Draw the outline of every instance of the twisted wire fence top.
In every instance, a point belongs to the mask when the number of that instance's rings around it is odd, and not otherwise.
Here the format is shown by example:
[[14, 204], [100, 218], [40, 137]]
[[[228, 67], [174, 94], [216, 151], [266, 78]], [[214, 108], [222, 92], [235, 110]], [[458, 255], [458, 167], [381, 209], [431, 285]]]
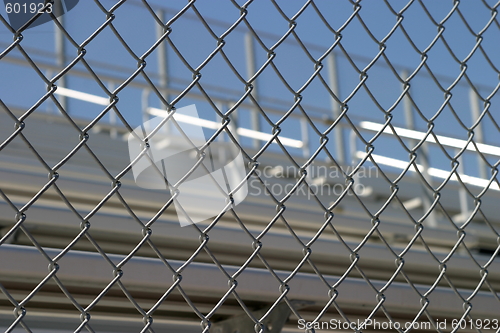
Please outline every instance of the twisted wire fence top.
[[[101, 314], [137, 318], [139, 332], [161, 332], [157, 325], [172, 318], [200, 323], [202, 332], [214, 332], [225, 319], [243, 312], [255, 332], [273, 331], [265, 323], [284, 303], [291, 312], [288, 328], [304, 321], [319, 323], [335, 318], [354, 325], [349, 330], [360, 331], [359, 320], [431, 322], [429, 329], [441, 332], [439, 320], [464, 319], [470, 332], [483, 330], [477, 319], [499, 320], [486, 316], [500, 309], [499, 220], [497, 210], [500, 194], [500, 136], [499, 115], [500, 61], [498, 6], [494, 1], [323, 2], [243, 1], [168, 3], [157, 1], [83, 1], [61, 17], [52, 12], [53, 23], [15, 30], [2, 12], [0, 34], [0, 151], [1, 251], [5, 272], [0, 274], [2, 324], [7, 332], [34, 331], [29, 314], [45, 309], [50, 317], [49, 295], [60, 295], [53, 313], [64, 311], [72, 321], [69, 330], [97, 332]], [[135, 185], [125, 139], [138, 125], [160, 114], [169, 124], [179, 108], [196, 103], [201, 119], [215, 126], [203, 128], [208, 141], [196, 150], [200, 162], [218, 141], [237, 146], [245, 162], [249, 193], [244, 202], [200, 223], [181, 228], [175, 220], [174, 204], [178, 192], [140, 189]], [[189, 282], [190, 270], [211, 270], [224, 287], [205, 291], [202, 285], [212, 283], [199, 276], [199, 289]], [[264, 289], [275, 292], [265, 297], [239, 283], [247, 274], [266, 275]], [[357, 302], [356, 290], [346, 287], [356, 282], [373, 303]], [[96, 268], [74, 265], [83, 250]], [[18, 261], [15, 250], [29, 251], [36, 261]], [[130, 267], [146, 272], [160, 262], [161, 278], [126, 268]], [[143, 139], [142, 157], [148, 155], [148, 138]], [[401, 301], [397, 290], [404, 287], [410, 290]], [[178, 183], [184, 182], [197, 168], [191, 168]], [[117, 299], [128, 304], [122, 315]], [[448, 292], [445, 305], [438, 298]], [[98, 281], [102, 268], [107, 279]], [[303, 286], [293, 283], [298, 280], [310, 283]], [[58, 4], [47, 0], [45, 6]]]

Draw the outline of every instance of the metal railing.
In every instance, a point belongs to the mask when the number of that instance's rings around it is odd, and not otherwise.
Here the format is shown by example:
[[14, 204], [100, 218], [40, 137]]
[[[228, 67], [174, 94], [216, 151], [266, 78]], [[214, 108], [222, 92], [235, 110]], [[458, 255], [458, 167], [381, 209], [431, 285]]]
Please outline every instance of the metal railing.
[[[13, 30], [6, 15], [0, 16], [0, 84], [0, 327], [10, 332], [42, 330], [128, 332], [314, 332], [334, 321], [348, 331], [375, 331], [374, 321], [384, 322], [397, 331], [499, 331], [500, 239], [497, 206], [500, 198], [498, 170], [500, 151], [498, 56], [498, 4], [478, 0], [472, 7], [483, 15], [468, 17], [469, 5], [458, 1], [429, 3], [411, 0], [398, 10], [392, 2], [338, 1], [333, 5], [307, 0], [299, 8], [288, 2], [217, 3], [213, 8], [194, 0], [178, 8], [166, 8], [149, 1], [94, 1], [82, 2], [71, 11], [54, 19], [54, 33], [43, 34], [43, 26]], [[139, 188], [134, 181], [126, 140], [133, 128], [157, 116], [171, 123], [174, 116], [177, 122], [199, 126], [210, 133], [208, 143], [195, 148], [200, 164], [210, 147], [221, 141], [236, 145], [245, 159], [249, 194], [244, 201], [206, 221], [180, 228], [173, 208], [177, 193]], [[196, 102], [201, 117], [179, 114], [180, 107]], [[412, 36], [412, 16], [420, 22], [417, 30], [432, 37], [421, 47], [423, 38]], [[275, 15], [263, 24], [253, 15]], [[146, 156], [150, 147], [146, 137], [141, 155]], [[461, 38], [447, 32], [462, 28]], [[467, 37], [474, 41], [464, 54]], [[193, 196], [210, 195], [200, 188]], [[74, 23], [85, 16], [85, 27]], [[187, 168], [185, 180], [196, 170]], [[410, 50], [397, 51], [404, 42]], [[394, 22], [381, 34], [390, 18]], [[426, 28], [438, 29], [430, 35]]]

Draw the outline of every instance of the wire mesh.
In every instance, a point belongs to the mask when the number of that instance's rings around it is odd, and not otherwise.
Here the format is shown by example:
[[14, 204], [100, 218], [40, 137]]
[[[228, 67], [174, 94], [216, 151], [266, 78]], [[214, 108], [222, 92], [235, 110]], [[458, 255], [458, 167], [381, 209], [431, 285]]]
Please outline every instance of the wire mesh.
[[[0, 197], [11, 215], [2, 216], [2, 245], [23, 244], [36, 248], [48, 272], [22, 296], [8, 282], [0, 285], [3, 308], [13, 310], [6, 332], [22, 329], [30, 333], [30, 307], [36, 308], [37, 297], [47, 292], [62, 293], [81, 322], [70, 330], [96, 332], [94, 316], [111, 293], [123, 295], [143, 324], [139, 332], [155, 332], [155, 323], [181, 310], [161, 310], [170, 303], [184, 305], [187, 318], [200, 322], [202, 332], [214, 331], [226, 317], [219, 315], [226, 304], [235, 304], [255, 332], [272, 331], [264, 322], [284, 303], [290, 310], [292, 323], [308, 322], [311, 326], [298, 328], [313, 333], [319, 324], [333, 317], [350, 324], [348, 331], [366, 331], [362, 324], [377, 318], [393, 324], [403, 319], [411, 323], [430, 321], [430, 331], [461, 330], [461, 326], [441, 328], [438, 321], [451, 317], [432, 310], [436, 290], [443, 287], [454, 293], [453, 304], [464, 307], [456, 319], [463, 319], [468, 330], [481, 332], [484, 318], [491, 321], [489, 328], [499, 331], [498, 320], [474, 315], [478, 293], [492, 295], [498, 308], [498, 254], [500, 250], [499, 220], [496, 211], [499, 186], [498, 61], [498, 49], [487, 50], [484, 43], [499, 40], [498, 3], [475, 1], [473, 7], [486, 13], [477, 27], [469, 25], [466, 6], [459, 1], [448, 1], [444, 15], [435, 15], [426, 1], [378, 3], [393, 20], [383, 35], [371, 25], [377, 14], [361, 1], [345, 1], [352, 8], [345, 18], [334, 20], [332, 12], [317, 1], [305, 1], [298, 6], [270, 0], [268, 9], [281, 19], [272, 35], [255, 28], [253, 2], [228, 1], [235, 20], [211, 21], [195, 0], [168, 12], [150, 1], [94, 1], [93, 23], [77, 31], [52, 12], [58, 50], [56, 64], [48, 65], [23, 38], [31, 32], [26, 25], [14, 31], [5, 15], [0, 18], [8, 33], [2, 34], [1, 63], [17, 63], [32, 70], [43, 82], [43, 93], [30, 86], [13, 97], [15, 102], [1, 102], [3, 130], [0, 151], [5, 156], [29, 155], [49, 178], [25, 191], [26, 182], [20, 181], [14, 189], [6, 185], [8, 174], [0, 183]], [[180, 106], [193, 102], [206, 105], [204, 116], [220, 123], [197, 153], [202, 156], [218, 141], [230, 142], [241, 150], [247, 166], [246, 179], [260, 189], [259, 198], [276, 210], [270, 214], [256, 207], [250, 215], [236, 206], [203, 223], [189, 225], [189, 239], [199, 243], [188, 253], [179, 254], [181, 245], [158, 245], [154, 237], [165, 214], [172, 211], [176, 195], [154, 196], [160, 205], [146, 209], [131, 201], [123, 183], [129, 184], [134, 162], [120, 160], [119, 168], [111, 162], [114, 144], [106, 136], [117, 140], [160, 111], [172, 117]], [[98, 254], [105, 261], [110, 275], [106, 286], [83, 302], [60, 276], [65, 256], [81, 248]], [[158, 259], [165, 267], [163, 295], [148, 305], [124, 283], [127, 265], [142, 254]], [[199, 306], [201, 296], [183, 289], [183, 276], [196, 261], [215, 264], [228, 288], [208, 306]], [[38, 215], [33, 206], [58, 201], [57, 209], [70, 213], [79, 233], [50, 244], [41, 231], [28, 226]], [[267, 311], [255, 312], [256, 300], [241, 296], [238, 281], [245, 272], [256, 267], [270, 273], [279, 296], [265, 302]], [[100, 214], [110, 205], [136, 224], [135, 235], [127, 241], [133, 247], [123, 247], [109, 235], [99, 235]], [[95, 176], [110, 185], [99, 188], [93, 198], [79, 198], [64, 181], [70, 163], [100, 170]], [[301, 274], [316, 276], [328, 301], [296, 306], [293, 282]], [[41, 145], [49, 137], [28, 135], [30, 124], [49, 117], [62, 131], [52, 134], [70, 150], [49, 156]], [[245, 233], [245, 250], [232, 260], [215, 238], [225, 222]], [[369, 287], [375, 306], [347, 308], [341, 303], [355, 295], [341, 288], [353, 276]], [[121, 47], [114, 51], [136, 68], [115, 66], [121, 77], [112, 76], [99, 61], [101, 46], [111, 40]], [[417, 309], [403, 315], [386, 306], [388, 291], [400, 282], [410, 287], [415, 298], [401, 302], [401, 308], [418, 303]], [[155, 23], [156, 35], [124, 34], [114, 21], [132, 22], [139, 7], [144, 20]], [[301, 35], [312, 15], [330, 38], [319, 48]], [[447, 37], [445, 28], [459, 23], [473, 43], [469, 49], [454, 51], [456, 37]], [[412, 35], [411, 14], [416, 9], [427, 19], [419, 23], [416, 30], [435, 29], [426, 45]], [[265, 251], [272, 246], [272, 232], [284, 233], [291, 256]], [[390, 58], [401, 47], [392, 40], [405, 40], [412, 58], [403, 69]], [[356, 56], [349, 46], [361, 42], [362, 36], [376, 48], [374, 56]], [[370, 244], [382, 249], [388, 265], [374, 268], [369, 261]], [[451, 62], [459, 74], [443, 78], [432, 64], [435, 59]], [[419, 263], [414, 251], [420, 251], [435, 271], [424, 278], [416, 274]], [[80, 106], [72, 98], [92, 103], [100, 108], [95, 114], [77, 115]], [[326, 254], [316, 249], [321, 242], [341, 244], [343, 252]], [[458, 256], [476, 276], [448, 269]], [[94, 83], [88, 88], [69, 89], [73, 75]], [[483, 66], [480, 71], [494, 77], [484, 85], [473, 69], [480, 56]], [[351, 211], [363, 223], [346, 228], [345, 210]], [[191, 34], [203, 36], [207, 44], [184, 46]], [[395, 213], [399, 224], [412, 228], [397, 233], [390, 222]], [[330, 174], [317, 174], [319, 165], [338, 172], [335, 183]], [[327, 105], [315, 106], [316, 91], [323, 91]], [[143, 112], [134, 119], [127, 108], [129, 102]], [[322, 193], [329, 184], [341, 185], [339, 193]], [[376, 171], [377, 179], [365, 179], [366, 167]], [[233, 52], [244, 44], [246, 62]], [[2, 84], [9, 85], [14, 78], [2, 74]], [[35, 102], [19, 108], [23, 96]], [[440, 241], [442, 229], [454, 235]], [[412, 327], [395, 327], [396, 331], [410, 331]], [[474, 175], [464, 173], [468, 162]], [[276, 194], [275, 185], [280, 182], [282, 191]], [[365, 185], [363, 192], [355, 190], [358, 184]], [[41, 297], [42, 308], [51, 308]], [[187, 26], [196, 21], [194, 33]], [[303, 209], [305, 215], [290, 216]], [[57, 234], [58, 226], [46, 232]], [[144, 155], [149, 151], [145, 138]], [[142, 283], [147, 290], [148, 277]]]

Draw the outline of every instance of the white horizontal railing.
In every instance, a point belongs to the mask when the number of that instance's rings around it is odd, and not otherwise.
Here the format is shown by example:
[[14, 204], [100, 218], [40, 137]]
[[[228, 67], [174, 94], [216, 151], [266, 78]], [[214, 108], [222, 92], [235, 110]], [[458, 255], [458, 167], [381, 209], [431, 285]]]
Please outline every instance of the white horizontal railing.
[[[376, 132], [380, 132], [392, 136], [396, 136], [403, 139], [420, 140], [425, 140], [425, 142], [461, 150], [465, 148], [466, 150], [497, 157], [500, 157], [500, 147], [495, 146], [482, 143], [474, 143], [468, 141], [440, 135], [433, 136], [424, 132], [393, 126], [394, 132], [388, 125], [365, 121], [359, 123], [360, 129]], [[399, 169], [406, 169], [410, 162], [375, 154], [370, 154], [377, 164], [392, 167]], [[420, 172], [426, 173], [430, 176], [442, 179], [447, 179], [450, 175], [450, 171], [431, 167], [425, 167], [420, 164], [415, 164]], [[490, 180], [488, 179], [470, 176], [459, 172], [460, 180], [464, 183], [484, 188], [489, 185]], [[362, 159], [366, 157], [367, 153], [360, 151], [355, 151], [355, 158]], [[489, 187], [494, 190], [500, 191], [499, 184], [493, 181]], [[449, 179], [459, 181], [455, 172]], [[412, 172], [416, 172], [413, 166], [407, 169]]]
[[[221, 124], [217, 122], [185, 115], [179, 114], [175, 116], [176, 120], [193, 125], [195, 125], [215, 130], [221, 129]], [[238, 135], [250, 138], [264, 141], [268, 141], [273, 139], [273, 135], [266, 133], [249, 129], [238, 127], [236, 131]], [[303, 143], [301, 140], [297, 140], [289, 138], [279, 136], [279, 140], [284, 146], [288, 146], [294, 148], [303, 148]], [[152, 115], [156, 116], [165, 117], [167, 116], [166, 110], [155, 108], [147, 108], [147, 112]], [[273, 143], [277, 143], [274, 140]]]
[[66, 88], [62, 87], [58, 87], [55, 93], [59, 95], [68, 97], [96, 104], [105, 106], [110, 104], [110, 102], [108, 98], [106, 98], [86, 93]]
[[[100, 105], [107, 105], [111, 102], [106, 98], [62, 87], [58, 87], [55, 93], [59, 95], [76, 99]], [[176, 115], [176, 120], [182, 122], [207, 128], [217, 130], [221, 127], [221, 124], [217, 122], [185, 115]], [[274, 135], [249, 129], [238, 127], [236, 130], [238, 135], [258, 140], [267, 141], [272, 140]], [[279, 136], [280, 142], [285, 146], [296, 148], [303, 148], [304, 146], [303, 141]], [[166, 110], [149, 107], [145, 110], [150, 114], [154, 116], [166, 117]], [[274, 140], [273, 143], [277, 143]]]
[[[373, 158], [377, 164], [392, 167], [403, 170], [407, 168], [409, 163], [408, 161], [400, 160], [379, 155], [375, 154], [368, 154]], [[419, 164], [415, 164], [420, 172], [424, 172], [424, 169], [431, 176], [442, 179], [447, 179], [450, 175], [450, 171], [430, 167], [425, 169], [423, 165]], [[459, 174], [460, 180], [464, 183], [477, 186], [484, 188], [489, 185], [490, 181], [482, 178], [469, 176], [464, 174]], [[359, 151], [356, 154], [356, 158], [362, 159], [366, 157], [367, 153]], [[496, 182], [491, 182], [490, 188], [497, 191], [500, 191], [500, 188]], [[449, 178], [454, 181], [459, 181], [455, 173]], [[416, 172], [415, 168], [410, 166], [411, 167], [407, 169], [411, 172]]]
[[[436, 140], [433, 135], [427, 135], [427, 133], [399, 127], [393, 127], [397, 135], [401, 138], [419, 140], [423, 140], [425, 137], [425, 142], [435, 143], [444, 146], [460, 149], [466, 148], [466, 150], [477, 152], [478, 151], [481, 153], [500, 157], [500, 147], [479, 143], [474, 144], [465, 140], [457, 139], [440, 135], [436, 135]], [[366, 121], [362, 121], [360, 124], [360, 128], [376, 132], [382, 131], [386, 134], [395, 135], [395, 134], [388, 125]]]

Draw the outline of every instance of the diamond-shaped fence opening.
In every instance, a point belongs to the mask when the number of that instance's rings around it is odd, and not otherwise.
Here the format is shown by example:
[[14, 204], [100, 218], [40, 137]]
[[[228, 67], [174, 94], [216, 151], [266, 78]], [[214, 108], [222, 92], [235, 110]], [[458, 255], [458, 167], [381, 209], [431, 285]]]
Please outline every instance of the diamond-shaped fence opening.
[[189, 332], [238, 333], [344, 331], [410, 331], [465, 332], [500, 331], [500, 221], [497, 210], [500, 199], [499, 36], [498, 4], [493, 1], [320, 1], [176, 2], [125, 0], [6, 2], [0, 17], [0, 327], [5, 332]]

